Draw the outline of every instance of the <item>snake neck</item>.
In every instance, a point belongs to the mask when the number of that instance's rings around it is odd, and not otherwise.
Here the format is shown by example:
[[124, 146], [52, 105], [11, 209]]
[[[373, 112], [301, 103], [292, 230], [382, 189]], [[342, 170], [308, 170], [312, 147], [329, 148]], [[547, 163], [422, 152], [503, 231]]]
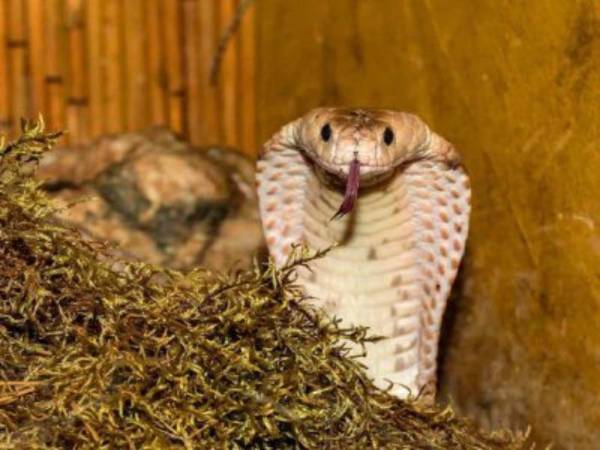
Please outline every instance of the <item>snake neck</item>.
[[338, 244], [326, 257], [313, 261], [311, 271], [305, 270], [299, 272], [300, 281], [305, 287], [309, 296], [314, 297], [328, 312], [341, 318], [345, 324], [368, 326], [371, 334], [383, 336], [387, 339], [368, 346], [365, 363], [380, 388], [388, 387], [386, 379], [407, 387], [414, 394], [419, 388], [417, 381], [419, 370], [419, 316], [420, 306], [419, 291], [418, 250], [412, 238], [415, 226], [406, 188], [394, 177], [377, 186], [361, 190], [355, 211], [339, 220], [330, 221], [344, 197], [340, 188], [321, 182], [314, 173], [308, 183], [303, 216], [304, 242], [309, 248], [317, 250]]

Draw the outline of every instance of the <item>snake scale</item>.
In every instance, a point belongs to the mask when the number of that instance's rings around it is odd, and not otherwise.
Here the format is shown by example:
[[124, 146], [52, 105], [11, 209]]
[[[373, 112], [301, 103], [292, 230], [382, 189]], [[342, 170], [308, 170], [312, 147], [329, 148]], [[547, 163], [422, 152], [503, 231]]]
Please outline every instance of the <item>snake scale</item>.
[[318, 108], [285, 126], [264, 145], [257, 166], [257, 186], [261, 218], [269, 251], [277, 265], [284, 264], [294, 244], [301, 244], [311, 249], [318, 250], [337, 244], [326, 256], [311, 262], [311, 270], [298, 270], [298, 281], [310, 297], [348, 324], [369, 326], [371, 333], [387, 337], [381, 341], [369, 344], [364, 362], [377, 385], [383, 388], [394, 382], [391, 392], [402, 398], [421, 393], [426, 399], [435, 396], [437, 350], [443, 312], [465, 247], [470, 210], [470, 190], [469, 179], [453, 146], [428, 128], [424, 122], [412, 114], [387, 110], [330, 108]]

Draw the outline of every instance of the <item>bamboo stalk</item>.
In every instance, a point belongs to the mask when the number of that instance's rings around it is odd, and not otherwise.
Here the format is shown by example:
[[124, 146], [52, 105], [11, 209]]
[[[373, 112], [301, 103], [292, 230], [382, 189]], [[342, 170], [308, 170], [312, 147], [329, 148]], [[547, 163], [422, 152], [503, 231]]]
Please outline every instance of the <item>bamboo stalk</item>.
[[13, 132], [18, 134], [20, 125], [20, 118], [26, 118], [28, 114], [28, 109], [27, 62], [27, 38], [24, 0], [10, 0], [8, 7], [9, 14], [8, 29], [8, 62], [10, 73], [10, 90], [12, 111], [13, 123]]
[[86, 86], [86, 73], [84, 37], [84, 9], [82, 0], [66, 0], [66, 22], [68, 38], [68, 51], [67, 116], [67, 127], [73, 143], [78, 143], [83, 141], [88, 134], [85, 115], [87, 107]]
[[[8, 134], [11, 124], [11, 106], [9, 94], [9, 64], [3, 63], [0, 66], [0, 135]], [[7, 0], [0, 0], [0, 62], [4, 62], [8, 62], [7, 35], [8, 9], [8, 4]]]
[[29, 0], [27, 13], [28, 19], [28, 41], [29, 45], [28, 58], [30, 83], [30, 95], [29, 116], [33, 118], [37, 118], [39, 114], [44, 113], [46, 109], [44, 87], [45, 89], [44, 69], [46, 49], [44, 35], [45, 28], [44, 19], [44, 7], [43, 0]]
[[[219, 83], [222, 100], [221, 119], [223, 123], [223, 137], [226, 145], [236, 147], [239, 145], [238, 114], [237, 92], [238, 74], [237, 69], [238, 63], [239, 33], [234, 33], [230, 38], [224, 51]], [[236, 9], [236, 0], [223, 0], [220, 4], [220, 34], [224, 33], [228, 28], [235, 15]]]
[[166, 104], [166, 74], [164, 64], [164, 27], [162, 26], [163, 12], [161, 0], [146, 0], [146, 14], [147, 62], [150, 108], [150, 120], [152, 125], [164, 125], [167, 123]]
[[144, 50], [145, 38], [144, 26], [145, 20], [144, 0], [127, 0], [124, 4], [124, 21], [125, 67], [125, 74], [127, 97], [126, 114], [127, 130], [138, 130], [147, 125], [148, 105], [147, 87], [148, 83]]
[[[45, 36], [46, 56], [44, 61], [45, 71], [45, 103], [47, 110], [47, 117], [46, 121], [51, 129], [57, 130], [64, 129], [65, 123], [64, 94], [64, 82], [61, 46], [62, 42], [62, 38], [60, 32], [62, 12], [61, 4], [60, 0], [44, 0]], [[63, 137], [63, 142], [69, 142], [69, 135], [67, 134]]]
[[211, 85], [209, 71], [222, 33], [231, 25], [239, 0], [0, 0], [0, 61], [8, 62], [0, 65], [0, 131], [7, 130], [7, 122], [18, 127], [18, 117], [43, 112], [49, 127], [55, 129], [68, 128], [71, 144], [103, 133], [140, 129], [148, 124], [167, 125], [178, 134], [185, 133], [192, 144], [203, 145], [221, 142], [231, 146], [241, 146], [244, 153], [253, 154], [256, 145], [254, 84], [255, 80], [254, 13], [252, 5], [242, 18], [239, 30], [231, 35], [224, 52], [217, 86]]
[[168, 95], [169, 127], [176, 133], [180, 135], [184, 132], [184, 124], [183, 120], [184, 102], [183, 64], [182, 57], [182, 36], [181, 3], [171, 0], [163, 0], [165, 24], [166, 61], [167, 67], [166, 67], [168, 87]]
[[186, 118], [188, 133], [188, 138], [192, 144], [199, 145], [203, 143], [203, 127], [201, 126], [202, 102], [201, 93], [202, 75], [202, 71], [200, 43], [201, 38], [196, 27], [198, 20], [199, 12], [198, 3], [195, 1], [185, 1], [183, 4], [184, 28], [185, 55], [186, 67]]
[[104, 108], [102, 96], [103, 90], [103, 84], [102, 69], [103, 65], [102, 56], [103, 52], [102, 37], [102, 23], [103, 9], [102, 11], [103, 0], [87, 0], [86, 23], [88, 32], [86, 37], [87, 59], [88, 73], [87, 71], [89, 91], [88, 101], [89, 105], [89, 124], [90, 138], [99, 136], [104, 130], [105, 123], [104, 116]]
[[240, 112], [241, 130], [240, 147], [242, 152], [250, 156], [256, 155], [257, 146], [256, 137], [255, 95], [256, 89], [256, 68], [255, 63], [256, 59], [255, 36], [255, 4], [251, 4], [248, 8], [241, 22], [240, 29], [240, 36], [241, 40], [240, 49], [240, 84], [241, 88], [240, 97]]
[[219, 119], [219, 94], [218, 87], [213, 85], [210, 81], [210, 74], [211, 62], [215, 55], [214, 55], [219, 34], [219, 28], [216, 24], [218, 16], [217, 2], [209, 1], [200, 1], [198, 4], [199, 14], [198, 33], [201, 37], [200, 46], [201, 82], [201, 124], [204, 138], [204, 144], [214, 144], [221, 141], [222, 131], [221, 133], [222, 125]]
[[120, 33], [120, 0], [103, 0], [104, 4], [104, 10], [102, 27], [103, 39], [103, 89], [104, 109], [106, 125], [105, 130], [110, 133], [115, 133], [123, 130], [124, 120], [124, 110], [122, 72], [122, 45]]

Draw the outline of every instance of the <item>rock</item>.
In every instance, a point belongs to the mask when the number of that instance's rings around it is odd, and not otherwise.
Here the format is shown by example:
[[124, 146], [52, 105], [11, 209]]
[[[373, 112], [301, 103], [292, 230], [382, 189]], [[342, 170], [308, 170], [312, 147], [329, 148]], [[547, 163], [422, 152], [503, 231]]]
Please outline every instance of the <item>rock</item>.
[[[209, 157], [223, 165], [231, 170], [232, 178], [240, 192], [247, 198], [257, 200], [257, 193], [255, 187], [255, 163], [239, 153], [232, 150], [219, 147], [211, 147], [205, 149], [206, 153]], [[254, 210], [258, 213], [257, 209]]]
[[62, 184], [77, 185], [93, 180], [101, 173], [113, 164], [120, 162], [140, 144], [145, 141], [144, 135], [128, 134], [119, 139], [108, 137], [100, 138], [91, 146], [94, 150], [90, 152], [90, 146], [81, 145], [68, 148], [62, 148], [47, 154], [39, 169], [38, 176], [46, 181], [48, 185]]
[[203, 223], [208, 231], [217, 228], [231, 209], [235, 208], [238, 199], [232, 191], [232, 183], [225, 171], [201, 153], [177, 150], [163, 150], [159, 148], [154, 148], [130, 159], [126, 163], [112, 166], [96, 180], [96, 188], [109, 203], [137, 228], [142, 229], [151, 234], [161, 247], [186, 239], [195, 224]]
[[[149, 131], [104, 137], [89, 146], [59, 150], [42, 162], [40, 176], [45, 179], [48, 190], [64, 204], [77, 203], [60, 213], [60, 219], [78, 227], [91, 236], [118, 244], [114, 253], [129, 259], [137, 259], [181, 269], [200, 265], [213, 269], [227, 270], [232, 266], [246, 267], [264, 246], [258, 213], [257, 202], [253, 187], [254, 163], [232, 150], [218, 148], [194, 149], [179, 141], [169, 131], [153, 129]], [[91, 199], [84, 201], [77, 201], [86, 197]]]
[[60, 215], [61, 220], [78, 228], [89, 237], [104, 240], [119, 245], [114, 247], [114, 253], [126, 259], [140, 259], [155, 264], [160, 264], [163, 260], [163, 255], [152, 238], [142, 231], [128, 226], [127, 222], [122, 220], [122, 216], [116, 211], [90, 186], [77, 189], [64, 188], [54, 194], [57, 201], [64, 208]]

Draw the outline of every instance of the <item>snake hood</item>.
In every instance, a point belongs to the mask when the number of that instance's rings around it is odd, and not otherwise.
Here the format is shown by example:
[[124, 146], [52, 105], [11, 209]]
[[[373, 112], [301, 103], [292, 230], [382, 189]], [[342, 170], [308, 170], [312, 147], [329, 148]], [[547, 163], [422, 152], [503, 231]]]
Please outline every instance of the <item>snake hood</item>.
[[369, 349], [365, 362], [376, 382], [383, 387], [391, 380], [399, 396], [405, 397], [407, 392], [416, 393], [428, 386], [434, 393], [437, 347], [443, 311], [465, 246], [470, 208], [470, 183], [454, 147], [413, 114], [388, 110], [332, 108], [319, 108], [286, 125], [265, 144], [257, 165], [257, 185], [261, 218], [270, 253], [278, 265], [284, 264], [294, 244], [301, 244], [316, 250], [338, 244], [326, 257], [314, 261], [309, 270], [299, 272], [299, 280], [311, 298], [347, 322], [370, 327], [372, 332], [388, 338]]

